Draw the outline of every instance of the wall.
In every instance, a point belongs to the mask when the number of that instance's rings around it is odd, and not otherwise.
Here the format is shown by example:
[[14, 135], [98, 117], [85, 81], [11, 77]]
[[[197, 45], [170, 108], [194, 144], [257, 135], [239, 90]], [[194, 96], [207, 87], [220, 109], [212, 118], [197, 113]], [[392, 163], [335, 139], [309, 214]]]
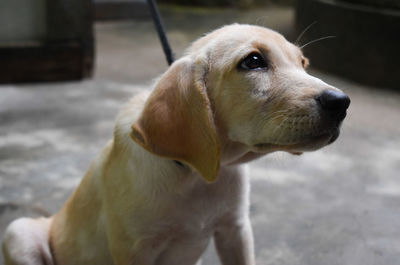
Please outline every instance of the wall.
[[44, 38], [46, 34], [46, 0], [0, 0], [0, 42], [14, 42], [31, 40], [40, 40]]

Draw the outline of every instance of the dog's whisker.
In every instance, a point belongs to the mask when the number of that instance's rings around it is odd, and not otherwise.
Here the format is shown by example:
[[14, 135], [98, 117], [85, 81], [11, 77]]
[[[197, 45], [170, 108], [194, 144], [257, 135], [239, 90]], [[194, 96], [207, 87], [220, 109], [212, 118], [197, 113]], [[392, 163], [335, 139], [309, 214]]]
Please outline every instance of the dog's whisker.
[[280, 122], [274, 130], [272, 134], [273, 136], [277, 130], [280, 129], [281, 129], [282, 125], [289, 119], [289, 117], [285, 117], [285, 119]]
[[314, 21], [303, 30], [296, 39], [294, 43], [296, 45], [298, 45], [300, 41], [303, 36], [311, 27], [317, 23], [317, 21]]
[[266, 21], [268, 18], [268, 16], [266, 15], [264, 16], [258, 17], [255, 22], [255, 25], [257, 25], [265, 27], [266, 23]]
[[279, 119], [283, 118], [285, 119], [282, 119], [280, 123], [279, 122], [278, 127], [285, 123], [289, 117], [284, 114], [280, 114], [282, 115], [278, 115], [274, 117], [269, 120], [269, 123], [272, 123]]
[[270, 114], [270, 115], [274, 115], [278, 113], [287, 113], [292, 110], [290, 107], [289, 109], [281, 110], [276, 111]]
[[276, 139], [276, 143], [278, 144], [282, 143], [282, 140], [285, 135], [286, 137], [286, 133], [283, 131], [281, 131], [281, 132]]
[[326, 37], [322, 37], [311, 41], [301, 46], [300, 49], [302, 49], [313, 43], [323, 40], [328, 39], [334, 38], [337, 36], [324, 36]]
[[[270, 115], [269, 113], [269, 118], [270, 116], [272, 121], [273, 120], [278, 117], [284, 116], [289, 113], [294, 112], [292, 111], [296, 109], [294, 108], [290, 108], [283, 110], [279, 110], [271, 113]], [[276, 116], [275, 116], [276, 114], [280, 114]]]
[[279, 119], [280, 118], [285, 117], [285, 114], [281, 114], [276, 116], [275, 116], [269, 119], [269, 122], [273, 122]]

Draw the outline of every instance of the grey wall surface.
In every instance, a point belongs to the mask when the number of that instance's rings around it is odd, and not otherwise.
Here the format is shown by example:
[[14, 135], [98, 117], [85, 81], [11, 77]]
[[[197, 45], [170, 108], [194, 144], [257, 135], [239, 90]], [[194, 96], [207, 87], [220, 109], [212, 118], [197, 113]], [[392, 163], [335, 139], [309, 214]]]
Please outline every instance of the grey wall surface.
[[46, 0], [2, 0], [0, 3], [0, 42], [10, 42], [40, 40], [44, 38], [46, 33]]

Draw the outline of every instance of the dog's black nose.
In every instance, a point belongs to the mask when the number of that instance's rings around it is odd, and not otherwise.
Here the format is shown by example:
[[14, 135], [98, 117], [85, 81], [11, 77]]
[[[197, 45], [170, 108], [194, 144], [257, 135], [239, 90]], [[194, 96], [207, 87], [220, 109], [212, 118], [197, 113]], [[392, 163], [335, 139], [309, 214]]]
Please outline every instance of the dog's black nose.
[[337, 118], [341, 120], [346, 116], [346, 111], [350, 104], [350, 98], [344, 93], [340, 91], [334, 90], [324, 90], [316, 99], [319, 103], [323, 110], [329, 113]]

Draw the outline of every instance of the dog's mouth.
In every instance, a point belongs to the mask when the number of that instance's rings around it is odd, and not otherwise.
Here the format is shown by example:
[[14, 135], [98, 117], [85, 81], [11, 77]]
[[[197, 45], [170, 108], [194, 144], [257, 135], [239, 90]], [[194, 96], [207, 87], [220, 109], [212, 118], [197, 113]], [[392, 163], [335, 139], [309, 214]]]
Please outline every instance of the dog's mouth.
[[340, 128], [336, 127], [328, 131], [325, 131], [315, 135], [308, 136], [304, 136], [299, 139], [295, 141], [279, 142], [261, 143], [254, 145], [254, 150], [260, 152], [279, 151], [298, 152], [313, 151], [321, 148], [334, 142], [338, 137], [340, 133]]

